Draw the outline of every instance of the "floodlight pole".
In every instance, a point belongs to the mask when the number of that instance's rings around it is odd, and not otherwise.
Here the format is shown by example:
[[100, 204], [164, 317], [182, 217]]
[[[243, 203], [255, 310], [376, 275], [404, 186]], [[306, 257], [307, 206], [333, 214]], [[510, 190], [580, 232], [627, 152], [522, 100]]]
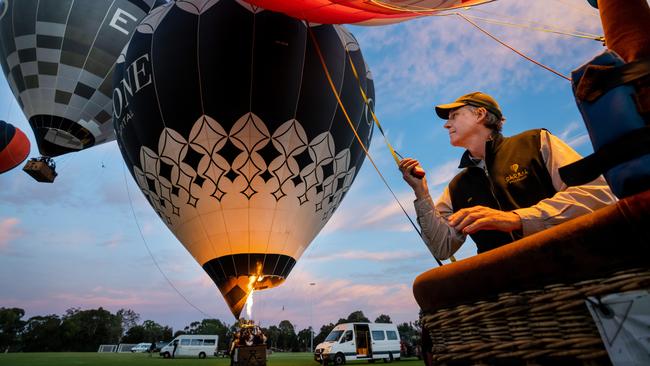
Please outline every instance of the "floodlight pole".
[[317, 284], [313, 282], [309, 283], [309, 284], [312, 289], [312, 293], [310, 297], [311, 301], [310, 302], [310, 349], [313, 354], [314, 351], [313, 342], [314, 338], [313, 319], [313, 287]]

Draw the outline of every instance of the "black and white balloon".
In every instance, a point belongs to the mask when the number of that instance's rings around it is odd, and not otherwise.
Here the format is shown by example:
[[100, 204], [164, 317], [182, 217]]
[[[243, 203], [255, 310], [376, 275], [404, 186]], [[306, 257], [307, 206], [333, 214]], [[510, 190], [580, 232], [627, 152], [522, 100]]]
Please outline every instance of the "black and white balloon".
[[[237, 0], [179, 0], [154, 10], [139, 26], [116, 68], [113, 96], [116, 136], [125, 161], [142, 191], [158, 214], [219, 287], [234, 315], [238, 317], [251, 290], [272, 287], [282, 283], [304, 251], [332, 215], [349, 189], [365, 157], [331, 89], [305, 23], [278, 13], [267, 11]], [[360, 91], [360, 86], [370, 98], [374, 98], [373, 82], [355, 38], [343, 26], [319, 25], [311, 28], [349, 116], [367, 146], [372, 134], [372, 121]], [[360, 76], [355, 79], [346, 49], [350, 54]]]
[[10, 88], [33, 130], [40, 153], [52, 157], [88, 148], [115, 139], [111, 121], [112, 107], [112, 75], [116, 59], [129, 40], [135, 28], [151, 9], [167, 2], [160, 0], [0, 0], [0, 63]]

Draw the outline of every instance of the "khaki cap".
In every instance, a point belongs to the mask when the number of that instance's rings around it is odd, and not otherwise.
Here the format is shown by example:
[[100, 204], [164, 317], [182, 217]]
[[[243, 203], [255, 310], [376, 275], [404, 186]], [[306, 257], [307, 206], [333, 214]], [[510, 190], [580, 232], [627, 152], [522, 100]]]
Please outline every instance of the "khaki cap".
[[494, 114], [500, 119], [502, 118], [502, 113], [496, 100], [487, 94], [480, 92], [474, 92], [462, 96], [452, 103], [444, 104], [435, 106], [436, 113], [440, 118], [445, 120], [449, 119], [449, 115], [450, 111], [461, 107], [467, 105], [478, 107], [483, 107]]

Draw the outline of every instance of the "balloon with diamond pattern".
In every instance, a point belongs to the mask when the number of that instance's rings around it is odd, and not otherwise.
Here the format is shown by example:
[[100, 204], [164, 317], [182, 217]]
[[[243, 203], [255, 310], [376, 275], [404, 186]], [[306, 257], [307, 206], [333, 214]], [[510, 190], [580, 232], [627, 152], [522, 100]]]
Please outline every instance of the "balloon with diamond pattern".
[[[154, 10], [138, 27], [128, 47], [118, 61], [113, 86], [114, 122], [118, 143], [125, 161], [141, 190], [160, 217], [218, 286], [233, 314], [238, 317], [251, 290], [275, 287], [284, 281], [304, 251], [332, 215], [349, 189], [364, 160], [364, 155], [331, 90], [305, 23], [278, 13], [267, 11], [237, 0], [179, 0]], [[372, 121], [359, 89], [363, 89], [373, 104], [374, 92], [372, 79], [355, 38], [342, 26], [321, 25], [311, 28], [338, 91], [353, 124], [367, 146], [372, 134]], [[361, 76], [355, 79], [346, 50]]]

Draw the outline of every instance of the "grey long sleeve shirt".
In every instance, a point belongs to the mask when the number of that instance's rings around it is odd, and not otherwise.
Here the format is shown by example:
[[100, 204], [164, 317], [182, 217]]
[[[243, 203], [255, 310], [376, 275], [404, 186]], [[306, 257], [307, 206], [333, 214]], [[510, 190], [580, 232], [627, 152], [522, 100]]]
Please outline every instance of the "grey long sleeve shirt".
[[[530, 207], [513, 210], [521, 219], [524, 236], [552, 227], [570, 219], [589, 213], [616, 202], [616, 198], [613, 194], [602, 176], [585, 185], [573, 187], [567, 187], [559, 176], [558, 169], [582, 158], [579, 154], [564, 142], [543, 129], [541, 135], [541, 152], [547, 169], [551, 176], [553, 185], [557, 192], [554, 196], [543, 200]], [[448, 186], [435, 203], [430, 196], [415, 200], [414, 204], [423, 239], [432, 254], [439, 259], [446, 259], [452, 256], [464, 243], [466, 236], [449, 225], [447, 219], [453, 212]], [[476, 164], [481, 167], [485, 167], [485, 163], [481, 160]]]

